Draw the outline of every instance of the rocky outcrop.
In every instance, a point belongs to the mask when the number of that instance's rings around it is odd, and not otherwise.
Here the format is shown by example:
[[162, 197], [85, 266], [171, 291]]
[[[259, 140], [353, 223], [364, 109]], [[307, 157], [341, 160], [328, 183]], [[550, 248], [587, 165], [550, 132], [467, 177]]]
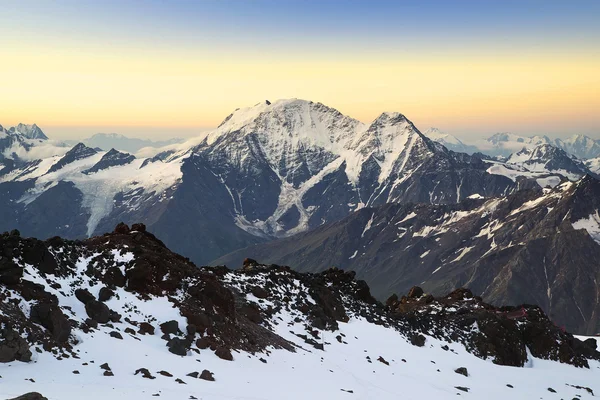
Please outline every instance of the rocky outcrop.
[[[448, 342], [460, 342], [475, 355], [503, 365], [523, 366], [528, 347], [534, 356], [586, 368], [588, 359], [600, 359], [600, 354], [588, 343], [583, 343], [554, 325], [538, 306], [526, 306], [498, 308], [485, 303], [466, 289], [457, 290], [444, 297], [434, 297], [419, 287], [412, 287], [407, 296], [393, 296], [383, 305], [372, 296], [366, 283], [356, 279], [356, 273], [333, 268], [314, 274], [301, 273], [284, 266], [262, 264], [250, 259], [242, 270], [235, 271], [222, 267], [197, 267], [187, 259], [170, 251], [152, 233], [120, 227], [111, 233], [82, 241], [71, 242], [56, 238], [45, 241], [26, 239], [14, 234], [0, 237], [0, 248], [13, 250], [15, 265], [26, 271], [17, 282], [0, 285], [0, 323], [3, 328], [0, 338], [0, 361], [30, 361], [32, 346], [38, 351], [47, 351], [59, 359], [77, 356], [78, 338], [70, 334], [72, 327], [78, 328], [91, 341], [95, 335], [104, 334], [118, 341], [147, 339], [147, 335], [161, 335], [167, 356], [187, 357], [209, 351], [223, 360], [235, 362], [238, 352], [267, 354], [273, 349], [295, 351], [296, 347], [277, 330], [282, 313], [293, 316], [293, 336], [313, 351], [326, 351], [330, 343], [323, 341], [319, 331], [339, 332], [337, 342], [346, 343], [340, 327], [353, 319], [359, 319], [394, 330], [415, 346], [425, 346], [432, 336]], [[150, 314], [139, 312], [136, 302], [152, 301], [157, 299], [169, 303], [179, 319], [156, 321]], [[32, 251], [48, 251], [54, 264], [35, 256], [36, 264], [22, 263], [21, 255]], [[108, 287], [116, 296], [129, 296], [128, 302], [99, 301], [96, 294]], [[73, 302], [82, 302], [86, 312], [74, 312]], [[107, 377], [115, 375], [108, 364], [100, 365]], [[124, 281], [114, 281], [115, 268], [124, 276]], [[31, 305], [30, 314], [24, 314], [24, 301]], [[141, 368], [138, 372], [152, 380], [151, 375]], [[209, 380], [213, 376], [206, 372], [200, 378]], [[391, 362], [383, 357], [381, 363]]]

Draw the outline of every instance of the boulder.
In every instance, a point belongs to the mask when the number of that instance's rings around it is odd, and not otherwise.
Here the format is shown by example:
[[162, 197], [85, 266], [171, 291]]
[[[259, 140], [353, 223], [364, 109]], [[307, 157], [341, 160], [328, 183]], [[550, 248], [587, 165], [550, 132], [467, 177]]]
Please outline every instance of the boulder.
[[105, 302], [111, 299], [114, 295], [114, 291], [113, 291], [107, 287], [104, 287], [100, 289], [98, 297], [98, 300], [102, 302]]
[[268, 292], [263, 288], [259, 286], [254, 286], [251, 291], [252, 294], [256, 297], [260, 299], [264, 299], [268, 297]]
[[222, 347], [218, 347], [215, 352], [215, 355], [220, 358], [224, 360], [233, 361], [233, 357], [230, 350], [226, 348]]
[[425, 336], [424, 336], [420, 334], [414, 334], [410, 336], [410, 341], [414, 346], [423, 347], [425, 344], [426, 340]]
[[177, 334], [179, 331], [178, 321], [172, 320], [160, 324], [161, 331], [165, 334]]
[[115, 331], [112, 331], [108, 334], [112, 337], [117, 339], [121, 339], [122, 340], [123, 338], [121, 334], [119, 332]]
[[206, 349], [210, 347], [210, 342], [207, 337], [202, 337], [196, 341], [196, 346], [200, 349]]
[[114, 232], [116, 234], [127, 234], [131, 231], [128, 225], [122, 222], [121, 222], [115, 227]]
[[144, 368], [139, 368], [141, 369], [136, 370], [134, 375], [136, 375], [141, 374], [143, 378], [150, 379], [154, 379], [156, 378], [152, 375], [151, 374], [148, 369]]
[[139, 326], [139, 330], [138, 332], [143, 335], [147, 334], [151, 335], [154, 335], [155, 331], [155, 330], [154, 326], [149, 323], [145, 322], [141, 322]]
[[142, 232], [146, 232], [146, 228], [145, 224], [141, 223], [136, 223], [131, 226], [131, 230], [134, 231]]
[[213, 374], [213, 373], [206, 369], [202, 371], [199, 378], [204, 380], [211, 381], [215, 381]]
[[15, 263], [13, 261], [10, 257], [2, 256], [0, 253], [0, 283], [9, 285], [16, 284], [20, 282], [23, 275], [23, 269]]
[[592, 338], [589, 338], [582, 342], [587, 346], [587, 347], [593, 350], [596, 350], [597, 348], [597, 343], [596, 339]]
[[36, 392], [32, 392], [13, 398], [7, 400], [48, 400], [47, 398]]
[[63, 313], [61, 309], [57, 305], [45, 303], [37, 303], [31, 307], [30, 314], [30, 320], [35, 323], [41, 325], [51, 333], [52, 338], [58, 342], [67, 342], [71, 333], [71, 324], [67, 317]]
[[58, 270], [58, 265], [54, 257], [47, 247], [42, 241], [35, 240], [33, 241], [27, 241], [24, 247], [22, 256], [25, 263], [35, 266], [37, 268], [42, 272], [49, 274], [53, 274]]
[[167, 342], [168, 350], [172, 353], [181, 356], [185, 356], [187, 355], [187, 351], [188, 345], [187, 341], [179, 338], [172, 338]]
[[32, 354], [25, 339], [20, 336], [17, 332], [9, 328], [4, 328], [0, 330], [0, 363], [4, 363], [14, 361], [18, 361], [27, 362], [31, 361]]
[[417, 286], [413, 286], [409, 291], [408, 293], [408, 297], [411, 298], [420, 298], [424, 293], [423, 289]]
[[75, 291], [75, 295], [78, 300], [84, 304], [86, 304], [91, 301], [96, 300], [94, 296], [86, 289], [76, 289]]
[[110, 310], [107, 305], [97, 300], [93, 300], [84, 305], [87, 313], [90, 318], [100, 323], [108, 323], [110, 320]]

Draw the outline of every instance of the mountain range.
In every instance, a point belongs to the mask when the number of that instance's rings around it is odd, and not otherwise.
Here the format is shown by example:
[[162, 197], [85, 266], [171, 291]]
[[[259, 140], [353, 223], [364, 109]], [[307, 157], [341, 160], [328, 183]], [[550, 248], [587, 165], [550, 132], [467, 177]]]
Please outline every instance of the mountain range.
[[90, 137], [79, 141], [70, 140], [65, 142], [71, 145], [82, 143], [89, 147], [108, 150], [113, 148], [120, 151], [131, 153], [136, 153], [140, 150], [147, 147], [158, 148], [184, 142], [184, 139], [178, 138], [173, 138], [164, 140], [154, 141], [148, 139], [132, 138], [121, 134], [113, 133], [97, 133]]
[[[6, 140], [0, 167], [0, 231], [18, 228], [24, 236], [47, 238], [59, 235], [73, 240], [102, 234], [120, 222], [144, 221], [149, 231], [163, 238], [166, 245], [200, 265], [226, 263], [233, 266], [256, 252], [258, 259], [288, 264], [312, 272], [331, 266], [356, 270], [359, 277], [368, 281], [380, 301], [393, 292], [406, 292], [412, 284], [420, 284], [437, 295], [463, 285], [482, 293], [486, 301], [501, 303], [533, 302], [542, 306], [554, 320], [574, 331], [589, 333], [598, 329], [597, 310], [582, 297], [593, 298], [597, 290], [595, 265], [590, 264], [599, 248], [595, 240], [597, 205], [593, 198], [579, 195], [576, 186], [593, 188], [598, 169], [593, 159], [584, 162], [558, 147], [535, 138], [506, 158], [456, 152], [429, 138], [401, 113], [384, 112], [367, 125], [320, 103], [292, 99], [261, 103], [234, 111], [215, 129], [190, 140], [159, 148], [151, 158], [138, 158], [122, 150], [91, 147], [82, 142], [72, 147], [57, 147], [30, 129], [2, 130]], [[513, 292], [520, 282], [539, 278], [545, 263], [540, 264], [539, 253], [553, 260], [554, 270], [530, 291]], [[484, 234], [486, 223], [505, 226], [501, 236]], [[34, 159], [37, 149], [56, 148], [56, 154]], [[512, 135], [494, 137], [495, 144], [516, 140]], [[575, 216], [569, 209], [573, 203], [586, 212]], [[393, 221], [394, 228], [379, 232], [388, 220]], [[437, 132], [437, 139], [461, 144]], [[569, 276], [567, 284], [552, 277]], [[567, 244], [578, 251], [575, 255], [568, 252]], [[549, 290], [569, 296], [550, 296]], [[8, 149], [23, 148], [20, 153]], [[523, 266], [533, 262], [531, 270]]]
[[[0, 190], [3, 207], [0, 228], [18, 227], [26, 236], [49, 237], [58, 234], [74, 238], [81, 238], [102, 232], [120, 221], [144, 220], [152, 231], [165, 237], [167, 244], [202, 265], [235, 249], [304, 231], [338, 220], [363, 207], [395, 202], [452, 203], [476, 193], [486, 196], [506, 194], [520, 187], [514, 179], [488, 172], [489, 165], [479, 157], [450, 151], [425, 137], [406, 117], [398, 113], [383, 113], [370, 124], [364, 124], [322, 104], [295, 99], [261, 103], [256, 106], [237, 110], [225, 119], [217, 129], [185, 143], [170, 146], [152, 158], [136, 159], [115, 150], [110, 152], [120, 159], [109, 165], [101, 162], [108, 152], [77, 146], [76, 152], [24, 163], [0, 170]], [[50, 208], [59, 209], [52, 213], [45, 212]]]
[[440, 143], [452, 150], [470, 153], [477, 152], [481, 152], [491, 156], [496, 156], [507, 157], [514, 153], [522, 150], [523, 148], [532, 149], [537, 146], [546, 144], [560, 148], [569, 154], [582, 160], [600, 157], [600, 140], [596, 140], [584, 135], [578, 134], [573, 135], [566, 139], [557, 138], [553, 140], [546, 136], [533, 136], [529, 137], [517, 135], [509, 132], [497, 133], [486, 139], [475, 140], [472, 144], [467, 145], [454, 136], [441, 132], [439, 129], [431, 128], [424, 133], [429, 134], [431, 139]]

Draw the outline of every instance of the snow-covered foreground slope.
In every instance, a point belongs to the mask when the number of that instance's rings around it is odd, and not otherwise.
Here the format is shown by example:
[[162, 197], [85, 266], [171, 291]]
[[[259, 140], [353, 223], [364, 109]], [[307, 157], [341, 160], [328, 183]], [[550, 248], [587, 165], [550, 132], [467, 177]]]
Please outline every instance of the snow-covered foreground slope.
[[464, 289], [436, 299], [414, 287], [405, 298], [391, 298], [385, 306], [373, 300], [365, 283], [354, 279], [354, 274], [332, 269], [319, 274], [300, 274], [285, 267], [263, 266], [249, 259], [241, 271], [232, 271], [222, 267], [197, 269], [185, 259], [169, 251], [140, 224], [131, 228], [121, 225], [111, 234], [74, 243], [55, 238], [45, 242], [20, 238], [16, 233], [0, 236], [0, 324], [0, 395], [6, 399], [37, 390], [50, 399], [143, 399], [157, 397], [172, 399], [371, 399], [452, 399], [459, 395], [490, 399], [591, 398], [600, 377], [600, 353], [553, 325], [535, 306], [494, 308]]
[[[106, 332], [98, 331], [94, 338], [80, 345], [80, 358], [59, 361], [47, 354], [39, 356], [33, 365], [16, 362], [1, 366], [2, 380], [0, 395], [7, 399], [31, 391], [39, 391], [51, 400], [148, 399], [159, 393], [160, 398], [217, 400], [224, 399], [390, 399], [455, 399], [458, 394], [477, 399], [531, 399], [574, 398], [594, 398], [588, 391], [573, 386], [589, 387], [597, 393], [600, 374], [600, 363], [594, 362], [586, 369], [531, 357], [525, 368], [499, 366], [471, 355], [460, 346], [429, 338], [425, 347], [415, 347], [399, 336], [397, 332], [354, 318], [337, 332], [323, 332], [322, 341], [332, 343], [323, 351], [298, 348], [294, 354], [285, 350], [273, 350], [268, 356], [234, 352], [234, 361], [221, 360], [209, 351], [186, 357], [175, 356], [167, 352], [160, 337], [146, 338], [139, 342], [128, 335], [121, 341], [111, 338]], [[208, 369], [214, 373], [215, 381], [211, 382], [186, 376], [191, 372]], [[145, 379], [133, 372], [143, 366], [157, 379]], [[115, 375], [107, 378], [99, 365], [106, 361]], [[296, 329], [291, 319], [281, 318], [280, 324], [291, 330]], [[335, 336], [343, 333], [348, 344], [338, 343]], [[455, 373], [460, 366], [467, 369], [469, 377]], [[173, 377], [161, 376], [158, 371], [168, 371]], [[457, 387], [469, 388], [467, 394]], [[382, 356], [389, 365], [377, 360]], [[176, 383], [177, 378], [182, 379], [186, 384]], [[444, 351], [442, 346], [449, 346], [452, 350]], [[303, 341], [294, 338], [301, 346]]]

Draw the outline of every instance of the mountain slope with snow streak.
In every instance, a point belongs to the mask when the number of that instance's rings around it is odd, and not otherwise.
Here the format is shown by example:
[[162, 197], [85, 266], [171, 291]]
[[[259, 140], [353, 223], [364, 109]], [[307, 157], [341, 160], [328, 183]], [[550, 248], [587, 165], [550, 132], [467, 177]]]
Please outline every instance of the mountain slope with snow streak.
[[485, 300], [495, 304], [518, 303], [538, 304], [559, 324], [575, 332], [594, 334], [600, 331], [600, 268], [597, 261], [600, 257], [599, 234], [600, 182], [589, 175], [576, 182], [563, 181], [551, 189], [538, 186], [501, 198], [472, 197], [454, 205], [394, 204], [362, 209], [341, 220], [302, 234], [242, 249], [215, 260], [214, 264], [237, 265], [245, 256], [279, 264], [293, 265], [301, 271], [316, 272], [333, 266], [356, 271], [359, 278], [367, 280], [377, 298], [384, 299], [392, 292], [405, 293], [412, 285], [418, 285], [439, 296], [458, 286], [465, 286], [482, 295]]
[[170, 251], [141, 225], [119, 225], [112, 234], [74, 242], [55, 238], [44, 242], [19, 237], [16, 233], [0, 236], [0, 252], [11, 251], [15, 259], [0, 269], [0, 322], [0, 396], [10, 399], [26, 392], [39, 391], [50, 400], [93, 399], [141, 399], [157, 397], [172, 399], [227, 399], [382, 398], [456, 398], [457, 394], [496, 399], [556, 396], [592, 398], [600, 372], [600, 355], [589, 342], [584, 343], [553, 325], [536, 306], [494, 308], [464, 289], [436, 299], [414, 287], [407, 296], [380, 305], [370, 296], [369, 288], [350, 273], [332, 269], [319, 274], [301, 274], [280, 266], [264, 266], [249, 259], [242, 270], [232, 271], [225, 268], [199, 268]]

